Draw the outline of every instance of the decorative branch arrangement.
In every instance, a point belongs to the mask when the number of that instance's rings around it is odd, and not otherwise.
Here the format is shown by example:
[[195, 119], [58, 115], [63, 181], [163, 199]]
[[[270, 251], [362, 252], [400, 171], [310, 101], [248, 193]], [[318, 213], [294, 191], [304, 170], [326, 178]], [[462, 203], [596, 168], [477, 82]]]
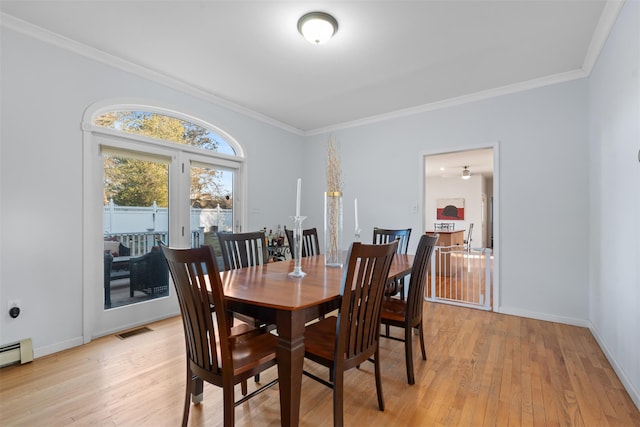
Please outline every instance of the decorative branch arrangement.
[[342, 228], [342, 183], [340, 159], [336, 142], [334, 138], [330, 137], [328, 141], [327, 179], [327, 191], [325, 194], [325, 263], [328, 266], [333, 266], [342, 267], [342, 261], [340, 252]]
[[327, 169], [327, 192], [342, 192], [341, 164], [336, 142], [333, 136], [328, 139], [328, 146], [327, 150], [328, 154]]

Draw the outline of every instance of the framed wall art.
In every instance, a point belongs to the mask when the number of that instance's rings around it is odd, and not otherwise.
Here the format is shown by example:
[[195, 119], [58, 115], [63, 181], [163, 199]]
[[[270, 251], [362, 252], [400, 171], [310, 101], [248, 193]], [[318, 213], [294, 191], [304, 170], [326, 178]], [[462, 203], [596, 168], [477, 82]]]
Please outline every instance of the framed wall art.
[[464, 198], [449, 198], [445, 199], [436, 199], [436, 216], [437, 220], [464, 220]]

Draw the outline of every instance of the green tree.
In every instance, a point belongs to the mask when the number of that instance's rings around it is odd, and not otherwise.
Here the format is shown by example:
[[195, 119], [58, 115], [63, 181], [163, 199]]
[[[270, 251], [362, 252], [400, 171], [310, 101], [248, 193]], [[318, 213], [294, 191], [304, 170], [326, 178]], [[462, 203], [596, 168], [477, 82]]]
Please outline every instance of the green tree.
[[151, 206], [155, 200], [158, 206], [168, 207], [168, 165], [166, 164], [123, 157], [105, 156], [105, 200], [113, 199], [115, 204], [122, 206]]
[[194, 166], [191, 172], [191, 191], [190, 198], [192, 201], [196, 200], [201, 201], [206, 199], [209, 200], [214, 199], [218, 196], [221, 196], [224, 189], [220, 179], [221, 173], [215, 170], [207, 168]]

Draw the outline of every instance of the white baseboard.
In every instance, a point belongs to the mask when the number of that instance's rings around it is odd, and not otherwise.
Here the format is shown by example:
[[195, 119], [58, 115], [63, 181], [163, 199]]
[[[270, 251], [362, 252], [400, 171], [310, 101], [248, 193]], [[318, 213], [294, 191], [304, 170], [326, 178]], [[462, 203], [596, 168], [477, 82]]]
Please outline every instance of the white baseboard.
[[505, 307], [501, 307], [493, 311], [500, 313], [539, 320], [554, 322], [559, 323], [588, 328], [590, 324], [589, 320], [568, 317], [553, 315], [545, 313], [533, 312], [524, 310]]
[[151, 317], [142, 321], [129, 323], [122, 325], [121, 324], [118, 328], [114, 328], [101, 331], [94, 331], [94, 335], [92, 339], [94, 339], [105, 336], [110, 335], [127, 330], [147, 325], [154, 322], [181, 315], [179, 308], [177, 311], [163, 314], [158, 316]]
[[80, 336], [67, 341], [59, 342], [49, 346], [43, 347], [34, 348], [34, 359], [65, 350], [78, 346], [83, 345], [83, 338]]
[[[72, 339], [54, 344], [49, 346], [34, 348], [34, 359], [36, 358], [45, 356], [85, 344], [85, 343], [82, 337], [77, 337]], [[119, 328], [115, 330], [106, 331], [93, 337], [93, 339], [125, 330], [144, 325], [178, 315], [180, 315], [179, 311], [176, 313], [171, 313], [146, 320], [143, 322], [133, 323]], [[90, 340], [86, 342], [92, 341]]]
[[629, 380], [624, 370], [620, 367], [612, 353], [609, 350], [594, 325], [590, 321], [588, 327], [595, 339], [623, 385], [638, 409], [640, 410], [640, 393]]

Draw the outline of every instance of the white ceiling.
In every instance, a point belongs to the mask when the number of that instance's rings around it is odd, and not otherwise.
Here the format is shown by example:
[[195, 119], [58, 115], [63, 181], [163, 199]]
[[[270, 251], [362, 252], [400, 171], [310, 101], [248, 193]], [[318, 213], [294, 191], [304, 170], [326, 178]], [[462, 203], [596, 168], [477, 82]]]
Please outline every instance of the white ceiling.
[[[310, 134], [459, 103], [488, 96], [587, 76], [622, 4], [618, 1], [586, 0], [561, 0], [333, 1], [158, 1], [146, 0], [114, 1], [4, 0], [0, 2], [3, 25], [42, 37], [79, 52], [192, 93], [300, 134]], [[338, 20], [340, 27], [335, 37], [324, 45], [314, 46], [300, 36], [295, 25], [301, 15], [314, 10], [329, 12]]]
[[472, 175], [481, 175], [485, 177], [492, 177], [494, 172], [493, 166], [493, 149], [480, 149], [432, 155], [426, 157], [426, 165], [425, 172], [426, 176], [431, 177], [456, 178], [461, 176], [464, 166], [468, 166]]

